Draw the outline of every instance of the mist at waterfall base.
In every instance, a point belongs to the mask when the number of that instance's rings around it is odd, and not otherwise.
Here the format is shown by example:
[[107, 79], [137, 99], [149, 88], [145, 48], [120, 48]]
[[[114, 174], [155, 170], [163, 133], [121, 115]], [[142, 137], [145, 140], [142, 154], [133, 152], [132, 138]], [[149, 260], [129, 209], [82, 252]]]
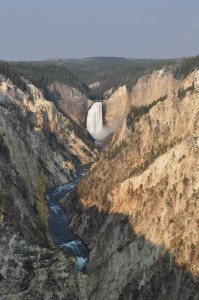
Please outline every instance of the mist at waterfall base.
[[99, 102], [94, 102], [90, 109], [88, 110], [87, 121], [87, 129], [93, 138], [99, 141], [103, 140], [106, 136], [113, 132], [113, 130], [112, 128], [108, 128], [105, 126], [103, 126], [103, 108], [102, 101], [97, 101]]

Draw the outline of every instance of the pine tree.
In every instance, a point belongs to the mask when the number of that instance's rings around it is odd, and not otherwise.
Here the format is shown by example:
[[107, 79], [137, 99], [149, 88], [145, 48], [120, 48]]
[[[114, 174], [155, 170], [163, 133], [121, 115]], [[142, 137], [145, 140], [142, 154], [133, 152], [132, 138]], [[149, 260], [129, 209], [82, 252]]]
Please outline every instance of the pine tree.
[[0, 212], [2, 212], [7, 213], [8, 211], [8, 206], [9, 194], [8, 190], [4, 189], [0, 189]]
[[43, 238], [43, 242], [45, 246], [48, 246], [48, 210], [45, 197], [46, 190], [45, 177], [43, 171], [41, 171], [39, 178], [39, 185], [38, 204], [38, 209], [39, 217], [40, 227], [42, 234]]

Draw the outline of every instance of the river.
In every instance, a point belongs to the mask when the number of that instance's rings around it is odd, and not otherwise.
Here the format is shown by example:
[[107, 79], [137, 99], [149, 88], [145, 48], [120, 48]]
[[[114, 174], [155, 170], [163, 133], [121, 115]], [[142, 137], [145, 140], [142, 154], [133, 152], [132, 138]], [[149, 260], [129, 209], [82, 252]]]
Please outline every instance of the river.
[[64, 248], [68, 250], [70, 254], [76, 257], [76, 265], [78, 270], [82, 271], [88, 262], [89, 256], [89, 252], [87, 248], [84, 244], [79, 237], [74, 234], [73, 233], [70, 228], [70, 221], [67, 214], [64, 210], [60, 205], [58, 201], [64, 196], [66, 195], [74, 189], [79, 181], [83, 178], [90, 168], [90, 165], [84, 165], [79, 169], [77, 173], [77, 177], [73, 180], [60, 186], [54, 188], [46, 192], [46, 197], [47, 203], [49, 210], [49, 214], [48, 231], [52, 241], [54, 245]]

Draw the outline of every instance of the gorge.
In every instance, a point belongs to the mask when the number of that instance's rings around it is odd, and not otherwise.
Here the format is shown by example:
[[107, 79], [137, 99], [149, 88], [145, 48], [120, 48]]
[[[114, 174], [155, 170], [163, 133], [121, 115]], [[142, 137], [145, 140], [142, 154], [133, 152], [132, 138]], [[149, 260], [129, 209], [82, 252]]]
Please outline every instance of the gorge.
[[86, 173], [89, 169], [89, 165], [85, 165], [79, 169], [75, 179], [61, 186], [56, 187], [48, 191], [46, 194], [47, 203], [49, 211], [48, 229], [50, 238], [54, 245], [61, 247], [68, 250], [71, 255], [75, 256], [77, 260], [76, 263], [77, 270], [82, 271], [88, 262], [88, 256], [89, 252], [87, 248], [77, 236], [73, 234], [70, 228], [70, 222], [67, 214], [60, 205], [58, 201], [69, 193], [75, 189], [75, 187], [81, 179]]
[[[104, 98], [97, 101], [90, 99], [88, 93], [76, 83], [76, 87], [58, 81], [59, 77], [55, 77], [54, 82], [48, 82], [43, 90], [25, 79], [27, 91], [23, 91], [4, 75], [0, 76], [0, 242], [0, 299], [5, 300], [56, 300], [76, 299], [85, 300], [146, 300], [197, 300], [199, 296], [199, 237], [198, 233], [199, 197], [199, 113], [199, 91], [198, 84], [199, 72], [196, 67], [183, 77], [177, 78], [174, 71], [179, 70], [172, 65], [168, 68], [155, 69], [139, 77], [131, 89], [123, 85], [116, 89], [106, 91]], [[39, 200], [46, 195], [44, 211], [48, 208], [47, 222], [41, 223]], [[95, 146], [95, 140], [102, 140], [108, 132], [114, 132], [100, 153]], [[42, 225], [46, 226], [49, 245], [45, 245]], [[45, 191], [41, 193], [41, 174], [43, 174]], [[100, 82], [93, 87], [100, 88]]]

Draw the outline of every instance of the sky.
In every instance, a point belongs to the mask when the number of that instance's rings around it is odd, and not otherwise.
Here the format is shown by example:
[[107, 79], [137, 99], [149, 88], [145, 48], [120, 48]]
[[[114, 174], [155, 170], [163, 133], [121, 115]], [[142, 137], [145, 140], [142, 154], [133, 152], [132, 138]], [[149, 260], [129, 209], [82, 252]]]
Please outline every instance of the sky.
[[5, 60], [40, 60], [54, 58], [78, 58], [96, 56], [110, 56], [140, 58], [174, 58], [187, 56], [191, 56], [199, 54], [199, 0], [193, 0], [92, 0], [4, 0], [0, 0], [0, 59]]

